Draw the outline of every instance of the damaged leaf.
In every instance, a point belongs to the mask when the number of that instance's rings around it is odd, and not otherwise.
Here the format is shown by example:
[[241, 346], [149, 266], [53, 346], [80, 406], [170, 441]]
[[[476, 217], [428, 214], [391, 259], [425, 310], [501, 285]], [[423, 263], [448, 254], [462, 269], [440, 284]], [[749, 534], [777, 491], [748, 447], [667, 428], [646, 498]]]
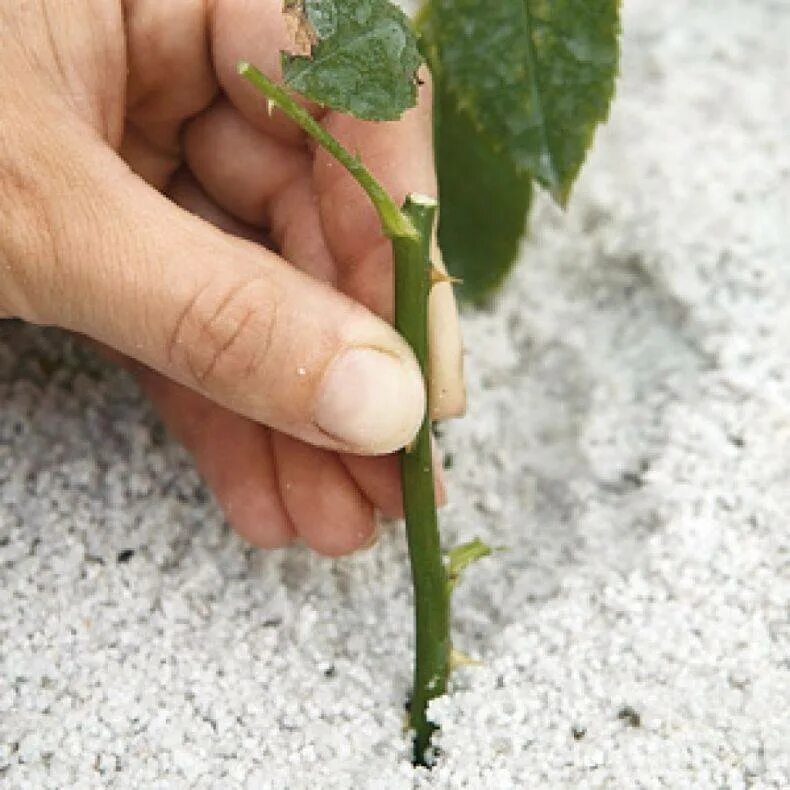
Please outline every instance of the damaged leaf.
[[286, 0], [284, 10], [294, 31], [294, 52], [282, 54], [283, 79], [291, 89], [320, 104], [368, 120], [394, 120], [417, 102], [417, 71], [421, 62], [416, 40], [407, 17], [387, 0]]
[[317, 45], [319, 41], [318, 33], [308, 19], [305, 10], [305, 0], [284, 0], [283, 11], [291, 37], [294, 42], [292, 55], [309, 56], [313, 46]]

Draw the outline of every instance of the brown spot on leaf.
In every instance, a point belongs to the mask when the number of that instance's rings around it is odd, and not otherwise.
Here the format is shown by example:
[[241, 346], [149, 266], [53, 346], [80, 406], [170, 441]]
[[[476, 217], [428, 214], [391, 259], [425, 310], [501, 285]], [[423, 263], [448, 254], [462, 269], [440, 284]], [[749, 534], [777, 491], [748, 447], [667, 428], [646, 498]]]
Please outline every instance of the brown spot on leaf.
[[320, 41], [317, 32], [307, 17], [305, 5], [305, 0], [284, 0], [283, 11], [290, 35], [294, 43], [291, 54], [301, 56], [311, 56], [313, 47]]

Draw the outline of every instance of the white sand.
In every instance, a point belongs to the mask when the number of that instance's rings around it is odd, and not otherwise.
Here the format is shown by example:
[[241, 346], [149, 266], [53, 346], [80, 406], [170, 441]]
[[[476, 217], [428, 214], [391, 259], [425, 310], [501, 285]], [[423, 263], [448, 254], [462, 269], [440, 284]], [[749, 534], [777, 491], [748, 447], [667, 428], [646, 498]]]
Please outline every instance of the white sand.
[[411, 672], [410, 590], [402, 536], [398, 529], [367, 555], [332, 563], [296, 550], [265, 555], [248, 549], [226, 530], [182, 452], [166, 439], [125, 375], [109, 370], [56, 333], [0, 326], [0, 785], [11, 788], [523, 788], [784, 788], [790, 786], [790, 194], [790, 5], [784, 0], [626, 0], [624, 75], [617, 104], [565, 217], [541, 200], [521, 268], [491, 311], [466, 315], [472, 409], [468, 419], [445, 428], [452, 502], [442, 518], [448, 544], [477, 535], [510, 550], [475, 566], [461, 585], [455, 607], [457, 645], [485, 662], [456, 674], [452, 694], [435, 704], [444, 756], [434, 772], [413, 771], [400, 725]]

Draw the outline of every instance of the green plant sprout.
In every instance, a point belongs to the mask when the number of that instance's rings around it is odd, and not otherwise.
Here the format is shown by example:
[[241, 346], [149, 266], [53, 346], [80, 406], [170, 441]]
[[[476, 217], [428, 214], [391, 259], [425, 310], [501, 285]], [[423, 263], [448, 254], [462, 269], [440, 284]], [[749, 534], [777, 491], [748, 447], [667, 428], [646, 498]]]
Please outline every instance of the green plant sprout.
[[[434, 283], [449, 279], [432, 264], [429, 254], [439, 203], [432, 197], [411, 193], [400, 208], [358, 157], [351, 154], [293, 98], [295, 92], [323, 105], [372, 121], [394, 120], [417, 101], [417, 70], [425, 57], [434, 78], [435, 149], [441, 205], [439, 244], [451, 272], [464, 278], [463, 294], [474, 301], [485, 297], [500, 283], [514, 262], [536, 181], [547, 189], [564, 206], [598, 124], [606, 118], [618, 67], [619, 0], [503, 0], [485, 5], [476, 0], [425, 0], [413, 23], [388, 0], [284, 0], [284, 11], [295, 24], [296, 38], [308, 43], [306, 54], [282, 53], [283, 88], [246, 61], [237, 69], [267, 100], [269, 109], [283, 112], [348, 170], [365, 191], [378, 212], [384, 234], [391, 240], [394, 264], [395, 326], [414, 351], [429, 389], [428, 297]], [[445, 693], [451, 668], [471, 661], [452, 648], [450, 636], [450, 597], [463, 570], [492, 551], [478, 539], [442, 554], [434, 491], [430, 418], [427, 413], [414, 442], [400, 453], [405, 519], [414, 590], [416, 649], [409, 717], [414, 734], [414, 764], [432, 764], [431, 736], [435, 728], [428, 715], [429, 701]]]

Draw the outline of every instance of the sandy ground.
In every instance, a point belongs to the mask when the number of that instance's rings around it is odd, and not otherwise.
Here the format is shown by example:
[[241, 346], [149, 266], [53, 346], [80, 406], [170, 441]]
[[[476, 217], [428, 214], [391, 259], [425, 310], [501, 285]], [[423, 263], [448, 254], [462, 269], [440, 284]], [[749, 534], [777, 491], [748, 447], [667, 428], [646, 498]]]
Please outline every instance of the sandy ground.
[[320, 788], [785, 788], [790, 786], [790, 487], [790, 55], [790, 5], [783, 0], [626, 0], [624, 75], [611, 123], [602, 134], [566, 216], [540, 201], [522, 265], [495, 306], [465, 317], [472, 408], [468, 419], [444, 428], [452, 503], [442, 517], [447, 543], [478, 536], [509, 549], [470, 570], [455, 600], [456, 644], [484, 662], [456, 674], [452, 694], [435, 704], [443, 758], [433, 773], [412, 770], [402, 726], [411, 662], [410, 591], [402, 535], [396, 528], [371, 552], [333, 564], [298, 550], [267, 554], [249, 550], [226, 529], [184, 454], [167, 439], [127, 378], [78, 350], [58, 333], [0, 326], [0, 785], [5, 787]]

